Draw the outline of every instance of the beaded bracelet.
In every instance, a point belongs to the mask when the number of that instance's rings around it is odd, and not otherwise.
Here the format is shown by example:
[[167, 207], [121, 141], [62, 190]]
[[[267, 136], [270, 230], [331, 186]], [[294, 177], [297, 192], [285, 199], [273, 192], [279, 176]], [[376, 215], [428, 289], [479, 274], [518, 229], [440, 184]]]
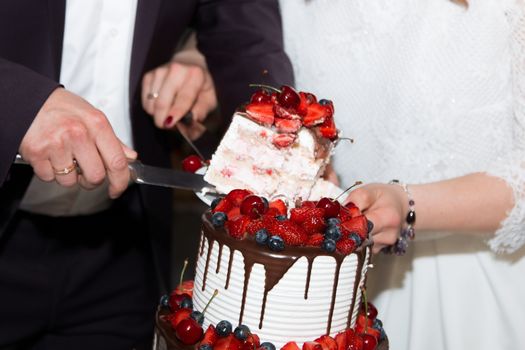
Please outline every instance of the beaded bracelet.
[[415, 231], [414, 227], [416, 220], [415, 206], [415, 202], [412, 197], [407, 184], [402, 183], [398, 180], [394, 179], [389, 182], [389, 184], [393, 184], [401, 186], [407, 195], [408, 199], [409, 211], [407, 215], [405, 220], [407, 225], [400, 231], [400, 236], [393, 245], [384, 248], [383, 251], [386, 253], [393, 253], [397, 255], [404, 255], [408, 246], [408, 241], [414, 239], [415, 235]]

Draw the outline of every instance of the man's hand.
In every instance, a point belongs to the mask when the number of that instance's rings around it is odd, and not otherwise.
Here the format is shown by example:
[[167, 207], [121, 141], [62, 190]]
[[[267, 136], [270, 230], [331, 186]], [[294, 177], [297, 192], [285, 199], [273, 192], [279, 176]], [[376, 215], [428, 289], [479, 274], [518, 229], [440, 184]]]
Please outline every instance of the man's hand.
[[[83, 188], [92, 189], [101, 184], [107, 176], [109, 184], [109, 194], [110, 198], [116, 198], [127, 188], [129, 181], [129, 171], [127, 165], [127, 158], [136, 158], [136, 152], [125, 146], [116, 136], [105, 115], [80, 97], [59, 87], [52, 93], [41, 108], [24, 137], [20, 146], [19, 151], [24, 160], [31, 164], [36, 175], [44, 181], [51, 181], [55, 180], [61, 185], [68, 187], [74, 185], [78, 182]], [[71, 166], [75, 158], [82, 170], [81, 176], [76, 171], [63, 175], [56, 173]]]
[[147, 113], [153, 116], [155, 124], [160, 128], [171, 129], [190, 111], [192, 114], [193, 124], [187, 127], [180, 124], [193, 139], [199, 137], [204, 128], [201, 123], [212, 110], [216, 108], [217, 102], [212, 78], [207, 70], [198, 65], [179, 63], [174, 61], [157, 68], [145, 74], [142, 83], [142, 101], [143, 107]]

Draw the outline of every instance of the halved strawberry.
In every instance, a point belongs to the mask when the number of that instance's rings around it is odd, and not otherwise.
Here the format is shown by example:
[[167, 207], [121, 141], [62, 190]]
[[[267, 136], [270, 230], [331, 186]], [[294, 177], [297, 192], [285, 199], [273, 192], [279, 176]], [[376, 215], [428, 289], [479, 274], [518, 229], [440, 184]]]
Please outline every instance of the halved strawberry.
[[300, 349], [295, 341], [292, 341], [287, 343], [280, 349], [283, 350], [300, 350]]
[[247, 224], [246, 228], [246, 232], [250, 235], [255, 235], [257, 231], [261, 230], [261, 229], [265, 228], [264, 222], [263, 222], [262, 218], [258, 219], [252, 220]]
[[234, 207], [234, 203], [230, 200], [225, 197], [226, 198], [221, 199], [220, 201], [212, 211], [213, 213], [218, 212], [222, 212], [226, 213]]
[[319, 128], [319, 131], [323, 137], [327, 138], [332, 141], [338, 138], [338, 133], [333, 117], [327, 117], [324, 121]]
[[303, 345], [302, 350], [323, 350], [322, 346], [319, 343], [311, 341], [312, 342], [307, 342], [303, 343]]
[[336, 248], [338, 252], [344, 255], [346, 255], [350, 254], [355, 251], [356, 247], [356, 243], [353, 239], [343, 238], [336, 242]]
[[175, 330], [178, 324], [183, 320], [189, 317], [190, 317], [191, 314], [193, 310], [189, 308], [182, 308], [180, 309], [179, 309], [174, 313], [165, 318], [167, 319], [165, 320], [169, 321], [171, 326], [173, 330]]
[[348, 338], [347, 346], [347, 350], [363, 350], [363, 339], [358, 335], [356, 335], [351, 338]]
[[[325, 229], [326, 225], [325, 220], [323, 215], [310, 215], [301, 225], [308, 234], [312, 234], [318, 232], [323, 232]], [[320, 209], [324, 212], [321, 208], [317, 208]]]
[[324, 350], [337, 350], [337, 344], [335, 340], [335, 339], [328, 335], [323, 335], [314, 341], [320, 343], [323, 349]]
[[307, 241], [309, 237], [305, 231], [301, 227], [289, 220], [282, 221], [276, 220], [269, 228], [269, 232], [273, 235], [277, 235], [282, 238], [286, 245], [295, 246], [304, 245]]
[[248, 224], [250, 220], [248, 216], [242, 215], [240, 215], [236, 217], [228, 220], [225, 225], [226, 229], [230, 236], [236, 239], [244, 239], [246, 234], [246, 227]]
[[308, 110], [308, 105], [312, 103], [312, 101], [309, 97], [309, 95], [313, 96], [314, 95], [303, 92], [299, 92], [300, 98], [301, 99], [299, 104], [297, 108], [297, 114], [304, 117], [307, 114]]
[[368, 225], [366, 217], [363, 215], [359, 215], [359, 216], [351, 218], [350, 220], [344, 221], [341, 224], [342, 228], [350, 232], [354, 232], [358, 234], [363, 240], [367, 238], [368, 234]]
[[241, 215], [240, 208], [241, 207], [235, 207], [231, 209], [226, 213], [228, 219], [232, 219], [237, 217], [237, 216]]
[[273, 110], [274, 113], [276, 117], [284, 119], [295, 119], [300, 120], [301, 116], [295, 113], [296, 111], [292, 109], [287, 109], [282, 106], [278, 104], [275, 104]]
[[240, 206], [245, 197], [249, 195], [254, 194], [250, 191], [245, 189], [234, 189], [227, 194], [225, 198], [229, 200], [233, 205], [234, 206]]
[[287, 207], [284, 201], [280, 199], [275, 199], [277, 200], [274, 200], [269, 203], [269, 207], [270, 209], [273, 208], [277, 209], [279, 213], [279, 215], [287, 215]]
[[216, 341], [218, 337], [218, 336], [213, 325], [209, 325], [209, 326], [205, 332], [203, 338], [198, 346], [207, 344], [213, 346]]
[[320, 208], [305, 206], [303, 202], [303, 206], [299, 208], [295, 208], [291, 209], [290, 220], [300, 224], [304, 223], [308, 218], [313, 216], [322, 217], [324, 216], [324, 209]]
[[304, 201], [301, 203], [301, 207], [305, 207], [314, 208], [316, 207], [317, 203], [316, 201]]
[[183, 281], [182, 284], [179, 284], [172, 293], [180, 295], [182, 294], [186, 294], [190, 296], [190, 299], [193, 295], [194, 280], [187, 280], [185, 281]]
[[294, 133], [298, 131], [301, 128], [302, 124], [300, 120], [295, 119], [291, 119], [275, 118], [275, 128], [276, 126], [278, 132], [283, 133]]
[[246, 115], [252, 120], [257, 123], [262, 125], [269, 126], [273, 125], [274, 121], [274, 117], [273, 104], [266, 102], [261, 102], [259, 103], [251, 103], [246, 106]]
[[292, 133], [284, 133], [280, 134], [274, 134], [272, 138], [272, 144], [273, 144], [278, 148], [284, 148], [289, 146], [292, 145], [296, 138], [296, 135]]
[[321, 233], [315, 233], [311, 235], [310, 235], [306, 243], [307, 246], [320, 247], [321, 247], [322, 244], [324, 240], [324, 235]]
[[316, 102], [308, 106], [308, 110], [306, 115], [304, 116], [303, 121], [304, 126], [309, 127], [311, 127], [322, 124], [325, 120], [327, 116], [327, 111], [325, 107]]
[[343, 331], [343, 332], [338, 333], [335, 338], [335, 340], [337, 344], [337, 350], [346, 350], [347, 348], [347, 339], [346, 332]]
[[228, 335], [229, 336], [218, 338], [216, 341], [213, 347], [214, 350], [241, 350], [242, 344], [240, 340], [235, 337], [233, 333], [232, 333]]

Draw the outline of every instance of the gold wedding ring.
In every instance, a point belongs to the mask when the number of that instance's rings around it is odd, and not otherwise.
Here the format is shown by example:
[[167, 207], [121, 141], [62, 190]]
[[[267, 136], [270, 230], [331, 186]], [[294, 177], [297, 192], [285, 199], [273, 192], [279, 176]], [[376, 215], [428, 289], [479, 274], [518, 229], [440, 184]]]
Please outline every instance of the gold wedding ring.
[[53, 168], [55, 176], [56, 175], [67, 175], [77, 170], [77, 164], [76, 160], [73, 160], [73, 163], [69, 166], [62, 169], [59, 169]]
[[159, 93], [157, 92], [151, 92], [147, 94], [147, 99], [155, 99], [159, 97]]

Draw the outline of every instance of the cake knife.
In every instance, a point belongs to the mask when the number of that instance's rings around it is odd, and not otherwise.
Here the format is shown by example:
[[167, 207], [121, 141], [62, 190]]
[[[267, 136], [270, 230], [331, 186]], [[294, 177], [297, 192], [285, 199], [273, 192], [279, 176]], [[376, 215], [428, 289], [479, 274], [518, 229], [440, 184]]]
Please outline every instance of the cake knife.
[[[131, 181], [138, 184], [150, 185], [164, 187], [186, 190], [191, 190], [197, 192], [213, 194], [218, 194], [218, 192], [214, 186], [208, 183], [203, 179], [203, 175], [185, 172], [177, 170], [146, 165], [138, 160], [128, 159], [128, 166], [130, 173]], [[29, 164], [18, 154], [15, 159], [14, 164]], [[82, 172], [81, 168], [77, 164], [77, 173], [81, 174]]]

